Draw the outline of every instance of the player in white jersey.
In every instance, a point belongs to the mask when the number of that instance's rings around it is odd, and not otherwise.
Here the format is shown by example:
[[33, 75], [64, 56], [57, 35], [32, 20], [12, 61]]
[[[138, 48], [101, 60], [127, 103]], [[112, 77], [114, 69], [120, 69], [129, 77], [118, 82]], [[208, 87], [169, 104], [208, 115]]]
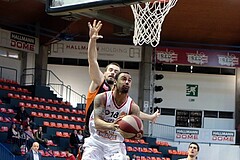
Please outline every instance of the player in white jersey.
[[127, 160], [126, 152], [126, 148], [123, 142], [124, 139], [118, 130], [119, 126], [118, 127], [117, 121], [121, 119], [122, 115], [131, 114], [137, 115], [139, 118], [140, 111], [139, 106], [128, 96], [128, 92], [131, 86], [132, 80], [131, 75], [127, 72], [118, 72], [115, 77], [115, 88], [111, 91], [105, 92], [97, 95], [94, 100], [94, 110], [91, 115], [89, 124], [90, 132], [90, 137], [85, 139], [84, 146], [84, 152], [81, 160]]

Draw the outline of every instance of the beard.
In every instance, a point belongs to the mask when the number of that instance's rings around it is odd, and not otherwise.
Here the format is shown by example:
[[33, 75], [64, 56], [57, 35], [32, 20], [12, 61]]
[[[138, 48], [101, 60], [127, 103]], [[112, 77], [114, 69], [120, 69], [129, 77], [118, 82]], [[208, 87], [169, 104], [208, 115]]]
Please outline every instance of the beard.
[[124, 88], [124, 86], [121, 90], [121, 93], [125, 93], [124, 94], [129, 92], [129, 88]]
[[113, 85], [114, 83], [114, 81], [109, 79], [105, 81], [110, 85]]

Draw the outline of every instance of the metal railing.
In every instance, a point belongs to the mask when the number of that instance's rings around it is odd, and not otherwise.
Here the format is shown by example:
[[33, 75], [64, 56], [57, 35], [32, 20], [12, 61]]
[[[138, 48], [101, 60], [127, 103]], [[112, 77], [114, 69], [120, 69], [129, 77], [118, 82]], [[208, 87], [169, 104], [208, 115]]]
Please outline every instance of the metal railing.
[[165, 124], [155, 123], [153, 124], [152, 125], [152, 136], [158, 138], [164, 139], [172, 141], [174, 141], [175, 130], [175, 126], [167, 125]]
[[17, 82], [17, 70], [13, 68], [3, 67], [5, 66], [0, 66], [0, 78], [6, 78], [4, 79], [15, 80], [13, 81]]
[[35, 81], [37, 72], [40, 73], [41, 71], [41, 75], [47, 76], [45, 77], [47, 80], [38, 84], [37, 85], [47, 86], [59, 97], [66, 101], [70, 102], [72, 105], [76, 107], [78, 103], [85, 103], [86, 97], [84, 94], [80, 94], [73, 90], [70, 85], [65, 85], [63, 81], [53, 72], [51, 70], [41, 69], [32, 68], [28, 68], [23, 70], [23, 73], [21, 77], [21, 84], [24, 85], [35, 85], [36, 83]]
[[0, 144], [0, 151], [1, 159], [4, 160], [15, 160], [15, 155], [11, 154], [13, 153], [1, 143]]

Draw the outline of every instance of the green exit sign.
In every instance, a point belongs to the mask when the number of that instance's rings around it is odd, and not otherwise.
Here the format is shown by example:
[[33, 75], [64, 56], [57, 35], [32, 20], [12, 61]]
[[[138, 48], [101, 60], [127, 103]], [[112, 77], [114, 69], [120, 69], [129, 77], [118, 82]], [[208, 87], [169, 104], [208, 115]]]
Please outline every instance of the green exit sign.
[[198, 97], [198, 85], [192, 84], [186, 84], [186, 96]]

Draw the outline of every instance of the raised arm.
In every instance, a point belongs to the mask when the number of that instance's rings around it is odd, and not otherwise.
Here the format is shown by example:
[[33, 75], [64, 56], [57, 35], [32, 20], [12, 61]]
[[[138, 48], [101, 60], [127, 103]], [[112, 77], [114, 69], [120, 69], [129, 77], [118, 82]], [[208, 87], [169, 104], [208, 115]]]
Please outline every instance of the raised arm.
[[96, 44], [97, 39], [102, 38], [102, 36], [98, 34], [102, 26], [102, 25], [101, 21], [98, 21], [94, 20], [92, 25], [90, 22], [88, 23], [89, 29], [89, 36], [88, 53], [89, 72], [90, 77], [92, 81], [89, 89], [92, 91], [93, 91], [99, 86], [100, 86], [104, 79], [103, 73], [101, 71], [98, 64], [97, 59], [98, 56]]
[[105, 105], [106, 97], [105, 93], [100, 93], [102, 94], [99, 94], [95, 97], [94, 102], [94, 118], [95, 126], [97, 130], [105, 131], [110, 130], [116, 130], [114, 129], [118, 128], [118, 124], [113, 123], [109, 123], [103, 120], [104, 114], [105, 114], [105, 110], [106, 106]]

